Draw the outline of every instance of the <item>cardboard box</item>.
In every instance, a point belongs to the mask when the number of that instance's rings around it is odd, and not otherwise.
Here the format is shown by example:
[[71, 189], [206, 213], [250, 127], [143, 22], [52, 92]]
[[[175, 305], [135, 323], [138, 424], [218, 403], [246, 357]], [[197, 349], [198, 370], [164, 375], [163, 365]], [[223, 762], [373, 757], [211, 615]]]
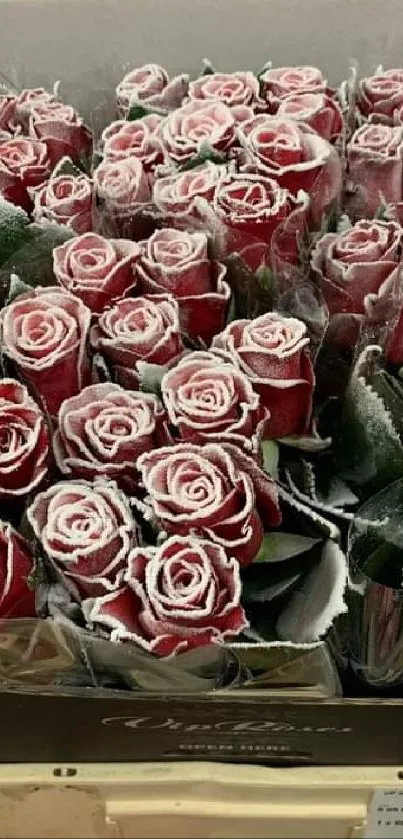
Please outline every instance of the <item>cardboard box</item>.
[[[21, 86], [48, 85], [61, 78], [64, 95], [88, 115], [94, 109], [95, 124], [124, 68], [156, 60], [172, 71], [196, 73], [205, 55], [223, 71], [259, 67], [270, 59], [276, 64], [309, 63], [320, 65], [332, 84], [346, 77], [351, 61], [357, 60], [363, 73], [382, 63], [388, 67], [401, 64], [401, 0], [389, 0], [382, 7], [374, 0], [219, 0], [103, 0], [1, 0], [0, 5], [0, 51], [4, 81]], [[1, 762], [74, 761], [192, 760], [245, 761], [284, 765], [329, 764], [373, 764], [396, 765], [403, 761], [400, 700], [291, 698], [265, 690], [199, 693], [179, 697], [177, 692], [161, 694], [104, 691], [95, 698], [91, 688], [74, 693], [66, 688], [55, 694], [45, 688], [25, 689], [18, 683], [0, 693]]]

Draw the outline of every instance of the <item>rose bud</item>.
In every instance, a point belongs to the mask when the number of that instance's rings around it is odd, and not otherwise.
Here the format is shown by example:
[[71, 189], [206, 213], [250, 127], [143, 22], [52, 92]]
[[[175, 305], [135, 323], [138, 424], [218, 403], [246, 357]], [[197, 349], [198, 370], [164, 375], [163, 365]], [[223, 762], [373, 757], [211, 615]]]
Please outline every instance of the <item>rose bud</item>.
[[32, 618], [36, 616], [35, 603], [35, 592], [30, 582], [30, 578], [34, 571], [35, 561], [29, 544], [8, 522], [0, 521], [0, 619]]
[[178, 303], [168, 294], [124, 299], [105, 312], [91, 329], [91, 344], [94, 351], [101, 353], [110, 367], [114, 378], [125, 388], [136, 390], [139, 386], [138, 362], [167, 366], [175, 362], [184, 352], [180, 331]]
[[0, 141], [0, 193], [5, 199], [29, 211], [32, 205], [28, 192], [28, 188], [42, 184], [50, 174], [51, 169], [46, 147], [44, 143], [25, 137], [20, 136]]
[[109, 629], [112, 641], [131, 640], [149, 652], [164, 657], [212, 643], [221, 643], [236, 636], [249, 625], [240, 602], [241, 584], [238, 562], [233, 558], [229, 558], [222, 547], [208, 540], [174, 536], [157, 548], [134, 549], [129, 556], [128, 569], [124, 576], [125, 587], [103, 597], [83, 602], [83, 610], [89, 624]]
[[223, 446], [207, 443], [200, 445], [181, 443], [174, 446], [160, 448], [141, 456], [138, 462], [149, 501], [164, 530], [169, 534], [186, 536], [190, 535], [210, 539], [220, 545], [243, 566], [251, 563], [259, 551], [264, 533], [264, 525], [276, 526], [282, 523], [275, 482], [259, 468], [254, 461], [234, 446]]
[[238, 131], [240, 140], [245, 152], [246, 169], [274, 179], [295, 196], [301, 189], [309, 194], [311, 201], [311, 215], [315, 224], [319, 223], [323, 214], [339, 196], [342, 180], [340, 159], [333, 147], [307, 125], [297, 123], [289, 118], [266, 115], [260, 115], [240, 127]]
[[231, 292], [225, 280], [226, 267], [219, 262], [208, 258], [208, 241], [205, 233], [180, 231], [168, 228], [156, 231], [147, 241], [142, 242], [143, 255], [137, 266], [137, 274], [140, 287], [145, 294], [170, 293], [178, 300], [182, 330], [193, 340], [201, 340], [206, 344], [210, 343], [214, 334], [223, 328]]
[[217, 184], [211, 206], [217, 217], [226, 227], [225, 251], [228, 256], [235, 252], [240, 255], [253, 272], [262, 264], [270, 265], [271, 261], [270, 249], [273, 232], [296, 210], [300, 210], [303, 217], [308, 206], [308, 198], [302, 191], [296, 198], [286, 189], [279, 186], [276, 180], [267, 178], [259, 174], [228, 172]]
[[102, 152], [105, 160], [114, 161], [123, 160], [134, 156], [140, 160], [146, 172], [152, 172], [156, 166], [163, 162], [164, 154], [162, 145], [159, 136], [159, 128], [163, 117], [156, 114], [151, 114], [140, 119], [130, 122], [122, 120], [113, 122], [103, 132], [101, 140]]
[[156, 64], [147, 64], [128, 72], [116, 88], [117, 109], [120, 115], [125, 118], [127, 117], [132, 103], [136, 104], [140, 103], [151, 108], [159, 108], [169, 110], [179, 107], [187, 91], [188, 81], [188, 76], [184, 75], [178, 76], [170, 80], [166, 71], [160, 66]]
[[322, 92], [312, 92], [308, 93], [294, 93], [287, 96], [281, 100], [276, 115], [291, 118], [297, 121], [306, 123], [324, 139], [330, 142], [336, 141], [341, 136], [343, 129], [343, 117], [340, 107], [335, 99]]
[[160, 134], [164, 150], [169, 158], [177, 164], [183, 164], [200, 153], [202, 146], [206, 144], [217, 152], [227, 152], [236, 142], [235, 119], [230, 110], [223, 102], [217, 101], [210, 102], [198, 101], [190, 101], [189, 103], [170, 113], [161, 125]]
[[393, 125], [395, 111], [400, 109], [403, 105], [403, 69], [392, 69], [387, 71], [381, 71], [370, 77], [366, 77], [359, 82], [359, 93], [357, 99], [357, 106], [360, 112], [364, 117]]
[[12, 500], [27, 495], [40, 485], [48, 472], [50, 442], [48, 429], [42, 413], [24, 386], [15, 379], [0, 379], [0, 498]]
[[106, 239], [94, 233], [87, 233], [81, 236], [71, 239], [53, 250], [53, 268], [56, 279], [65, 290], [80, 298], [94, 314], [98, 314], [119, 299], [133, 292], [136, 282], [132, 269], [140, 255], [140, 248], [136, 243], [125, 240]]
[[61, 403], [67, 398], [79, 392], [88, 382], [90, 371], [85, 349], [91, 318], [90, 310], [76, 297], [55, 287], [38, 287], [29, 292], [22, 294], [12, 303], [0, 311], [0, 327], [4, 354], [10, 359], [35, 395], [42, 402], [51, 416], [56, 416]]
[[309, 338], [305, 324], [300, 320], [271, 311], [253, 320], [240, 320], [231, 322], [222, 333], [214, 338], [212, 347], [226, 350], [233, 357], [235, 362], [250, 379], [255, 390], [260, 394], [261, 404], [269, 410], [270, 415], [265, 432], [266, 437], [281, 438], [293, 435], [302, 435], [307, 432], [311, 421], [312, 403], [315, 378], [311, 359], [308, 353]]
[[73, 107], [55, 101], [53, 102], [40, 102], [31, 106], [29, 121], [29, 135], [35, 139], [43, 141], [47, 148], [49, 158], [53, 166], [65, 156], [78, 163], [89, 158], [92, 152], [92, 134]]
[[158, 178], [155, 182], [153, 188], [153, 201], [164, 217], [166, 223], [176, 228], [188, 228], [192, 221], [202, 219], [198, 207], [198, 199], [204, 199], [208, 204], [212, 200], [216, 187], [220, 180], [222, 173], [226, 171], [224, 167], [216, 165], [210, 161], [206, 161], [204, 164], [189, 170]]
[[188, 94], [190, 100], [201, 101], [221, 101], [230, 108], [238, 106], [247, 106], [256, 107], [257, 105], [264, 106], [264, 102], [261, 101], [259, 95], [259, 83], [257, 77], [251, 72], [241, 72], [230, 73], [215, 73], [204, 75], [189, 83]]
[[339, 234], [330, 232], [318, 240], [311, 257], [311, 266], [322, 291], [331, 315], [343, 312], [361, 314], [365, 314], [365, 299], [368, 294], [377, 294], [384, 282], [395, 277], [401, 262], [401, 254], [403, 235], [402, 229], [393, 222], [373, 221], [361, 220], [349, 229]]
[[214, 442], [229, 442], [239, 446], [257, 457], [266, 419], [266, 413], [260, 409], [260, 400], [247, 376], [235, 366], [230, 355], [217, 350], [217, 354], [210, 352], [193, 352], [181, 359], [178, 364], [165, 374], [161, 383], [162, 396], [170, 422], [181, 440], [193, 443]]
[[139, 477], [136, 468], [136, 462], [139, 455], [160, 445], [159, 434], [164, 412], [157, 398], [150, 394], [125, 390], [115, 383], [107, 382], [87, 386], [79, 394], [64, 401], [59, 409], [58, 426], [53, 439], [53, 446], [56, 462], [61, 473], [67, 477], [91, 479], [102, 476], [115, 480], [120, 487], [130, 493], [135, 489]]
[[351, 184], [356, 190], [356, 195], [352, 196], [350, 212], [355, 218], [365, 217], [372, 217], [383, 202], [393, 203], [402, 201], [403, 157], [403, 128], [371, 123], [362, 126], [353, 135], [347, 147], [348, 174]]
[[129, 501], [113, 482], [98, 480], [92, 484], [86, 481], [68, 481], [55, 484], [45, 492], [39, 493], [27, 511], [28, 519], [45, 553], [67, 580], [71, 580], [83, 596], [96, 596], [113, 590], [118, 586], [122, 569], [126, 566], [129, 551], [137, 545], [137, 528], [131, 512]]
[[83, 174], [78, 176], [68, 175], [59, 175], [51, 178], [41, 186], [28, 189], [29, 194], [34, 203], [33, 216], [35, 221], [40, 221], [44, 218], [68, 226], [78, 234], [86, 233], [92, 230], [92, 209], [93, 199], [91, 179]]
[[263, 92], [263, 97], [268, 103], [274, 113], [279, 105], [280, 101], [290, 94], [296, 93], [319, 92], [325, 92], [327, 88], [327, 83], [319, 69], [311, 66], [298, 66], [294, 67], [286, 67], [267, 69], [260, 76], [260, 81]]

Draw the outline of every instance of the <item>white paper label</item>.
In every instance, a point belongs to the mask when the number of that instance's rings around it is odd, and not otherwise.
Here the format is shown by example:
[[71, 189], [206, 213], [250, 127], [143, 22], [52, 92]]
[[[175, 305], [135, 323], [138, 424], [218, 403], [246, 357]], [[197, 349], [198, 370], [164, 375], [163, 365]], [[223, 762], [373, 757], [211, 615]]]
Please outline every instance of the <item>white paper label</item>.
[[402, 839], [403, 835], [403, 788], [398, 788], [394, 789], [381, 789], [374, 792], [369, 808], [367, 822], [364, 834], [364, 839]]

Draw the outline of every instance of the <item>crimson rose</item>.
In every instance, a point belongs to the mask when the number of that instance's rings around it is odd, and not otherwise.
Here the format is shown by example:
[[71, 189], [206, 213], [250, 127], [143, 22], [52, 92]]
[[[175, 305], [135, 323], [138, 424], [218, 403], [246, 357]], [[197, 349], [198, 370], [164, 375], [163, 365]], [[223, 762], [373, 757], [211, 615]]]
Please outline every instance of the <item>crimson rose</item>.
[[125, 567], [130, 550], [137, 545], [137, 528], [131, 512], [129, 501], [113, 482], [99, 480], [93, 483], [85, 481], [72, 481], [57, 483], [44, 492], [38, 494], [27, 510], [28, 519], [45, 553], [67, 579], [72, 581], [83, 596], [96, 596], [115, 589], [119, 582], [121, 570]]
[[219, 100], [225, 103], [230, 108], [243, 105], [255, 107], [260, 104], [264, 106], [264, 103], [260, 100], [259, 91], [259, 81], [251, 71], [245, 72], [223, 73], [215, 73], [204, 75], [189, 83], [188, 95], [191, 100], [202, 101], [215, 101]]
[[198, 207], [198, 199], [202, 198], [209, 204], [212, 200], [216, 187], [220, 180], [224, 167], [218, 166], [208, 160], [204, 164], [189, 170], [158, 178], [155, 182], [153, 188], [153, 201], [163, 216], [165, 223], [177, 228], [188, 228], [194, 220], [200, 220], [200, 211]]
[[270, 417], [266, 429], [266, 436], [276, 438], [305, 433], [309, 427], [311, 416], [314, 385], [314, 373], [312, 363], [307, 350], [309, 343], [306, 326], [302, 321], [273, 312], [269, 312], [253, 320], [239, 320], [231, 322], [222, 333], [214, 338], [212, 346], [228, 351], [240, 367], [250, 379], [254, 388], [260, 395], [262, 404], [270, 411]]
[[83, 611], [90, 625], [98, 625], [111, 629], [111, 641], [127, 640], [134, 641], [149, 652], [165, 657], [208, 644], [220, 642], [237, 635], [249, 625], [240, 602], [241, 586], [238, 561], [228, 557], [222, 547], [208, 540], [174, 536], [166, 540], [160, 548], [135, 548], [129, 556], [128, 569], [124, 575], [125, 587], [103, 597], [83, 602]]
[[53, 267], [56, 278], [63, 288], [81, 299], [95, 314], [99, 314], [108, 306], [133, 291], [136, 282], [133, 273], [133, 268], [140, 255], [140, 248], [136, 243], [124, 240], [106, 239], [94, 233], [88, 233], [69, 240], [53, 250]]
[[58, 426], [53, 439], [53, 445], [56, 462], [61, 472], [68, 477], [93, 479], [101, 475], [114, 480], [124, 489], [131, 493], [138, 481], [136, 462], [140, 454], [159, 445], [158, 436], [163, 415], [163, 409], [156, 397], [150, 394], [125, 390], [115, 383], [107, 382], [87, 386], [79, 394], [64, 401], [59, 409]]
[[120, 301], [110, 309], [105, 311], [91, 330], [91, 344], [94, 350], [102, 354], [111, 368], [115, 379], [124, 387], [136, 390], [139, 385], [138, 362], [144, 362], [166, 366], [177, 360], [184, 351], [180, 331], [178, 303], [168, 294], [125, 299]]
[[169, 420], [182, 440], [194, 443], [213, 442], [229, 442], [238, 445], [256, 456], [259, 451], [259, 445], [266, 419], [265, 412], [260, 409], [259, 399], [246, 375], [234, 365], [231, 356], [217, 350], [217, 352], [193, 352], [186, 356], [174, 367], [163, 376], [161, 387], [163, 400], [168, 413]]
[[49, 159], [53, 165], [66, 156], [77, 162], [87, 159], [92, 151], [92, 134], [73, 107], [54, 101], [43, 101], [34, 104], [30, 107], [29, 126], [29, 135], [35, 139], [43, 141], [47, 148]]
[[88, 380], [90, 372], [85, 350], [91, 315], [90, 310], [76, 297], [55, 287], [37, 287], [31, 291], [21, 295], [12, 303], [0, 311], [0, 322], [3, 351], [10, 359], [29, 386], [43, 403], [51, 416], [55, 416], [62, 402], [67, 398], [79, 392]]
[[306, 123], [322, 137], [328, 141], [336, 141], [343, 132], [343, 117], [340, 107], [335, 99], [322, 92], [296, 92], [288, 95], [281, 100], [277, 111], [277, 115], [291, 118], [297, 121]]
[[102, 148], [104, 159], [111, 161], [118, 161], [134, 156], [140, 160], [146, 172], [154, 171], [155, 167], [163, 162], [164, 154], [158, 131], [163, 117], [156, 114], [151, 114], [140, 119], [130, 122], [122, 120], [113, 122], [102, 133]]
[[359, 94], [357, 100], [357, 106], [361, 114], [365, 117], [375, 121], [385, 122], [392, 126], [395, 112], [400, 110], [403, 105], [403, 69], [390, 69], [392, 70], [378, 72], [374, 75], [363, 79], [359, 82]]
[[385, 201], [389, 203], [396, 203], [402, 201], [403, 159], [403, 128], [369, 123], [356, 130], [348, 144], [347, 153], [349, 178], [356, 193], [352, 198], [350, 212], [357, 218], [374, 216], [379, 206]]
[[92, 208], [93, 200], [91, 179], [83, 174], [78, 176], [68, 175], [56, 175], [40, 186], [27, 189], [34, 203], [33, 214], [35, 221], [40, 221], [42, 217], [70, 227], [78, 234], [88, 233], [92, 228]]
[[249, 171], [253, 171], [278, 181], [279, 185], [287, 189], [296, 196], [300, 189], [309, 194], [311, 201], [311, 211], [314, 222], [319, 222], [323, 214], [339, 196], [342, 178], [340, 160], [333, 147], [308, 126], [303, 123], [299, 124], [289, 118], [277, 116], [260, 115], [239, 127], [239, 136], [245, 152], [245, 162]]
[[141, 103], [151, 108], [173, 109], [179, 107], [187, 91], [188, 81], [188, 76], [182, 75], [170, 79], [166, 71], [160, 66], [156, 64], [147, 64], [129, 71], [116, 88], [116, 93], [118, 112], [122, 117], [127, 118], [131, 105]]
[[141, 243], [143, 254], [137, 267], [137, 273], [140, 286], [144, 293], [170, 293], [178, 300], [182, 329], [194, 340], [200, 339], [208, 345], [214, 334], [223, 328], [231, 290], [225, 280], [226, 268], [219, 262], [209, 259], [207, 237], [205, 233], [180, 231], [168, 228], [155, 231], [149, 239]]
[[319, 69], [311, 66], [297, 66], [293, 67], [267, 68], [260, 76], [260, 82], [262, 86], [263, 96], [273, 111], [276, 111], [281, 100], [290, 94], [296, 93], [317, 92], [325, 92], [327, 88], [327, 83]]
[[183, 164], [200, 153], [202, 146], [206, 144], [217, 152], [224, 152], [229, 150], [236, 140], [235, 119], [229, 108], [222, 101], [191, 101], [187, 104], [170, 113], [161, 125], [160, 132], [162, 143], [167, 156], [177, 164]]
[[23, 537], [6, 522], [0, 520], [0, 618], [28, 618], [36, 616], [35, 605], [35, 591], [29, 579], [34, 571], [35, 561], [30, 546]]
[[5, 378], [0, 380], [0, 498], [13, 499], [29, 494], [40, 485], [47, 473], [49, 461], [49, 434], [47, 426], [40, 410], [24, 386], [15, 380]]
[[40, 141], [20, 136], [0, 141], [0, 193], [5, 199], [21, 206], [28, 211], [31, 207], [31, 200], [28, 193], [28, 188], [42, 184], [50, 174], [50, 162], [48, 157], [46, 145]]
[[138, 464], [149, 499], [154, 511], [162, 526], [169, 534], [199, 536], [210, 539], [223, 547], [230, 556], [235, 556], [243, 566], [252, 562], [259, 550], [263, 537], [263, 523], [269, 526], [277, 526], [282, 521], [274, 481], [259, 469], [253, 460], [231, 445], [221, 446], [213, 444], [196, 445], [181, 443], [175, 446], [160, 448], [139, 457]]
[[311, 265], [322, 291], [331, 315], [342, 312], [364, 314], [365, 310], [365, 299], [368, 294], [377, 294], [385, 280], [394, 278], [400, 265], [403, 234], [402, 229], [393, 222], [373, 221], [361, 220], [343, 233], [330, 233], [319, 239], [312, 254]]

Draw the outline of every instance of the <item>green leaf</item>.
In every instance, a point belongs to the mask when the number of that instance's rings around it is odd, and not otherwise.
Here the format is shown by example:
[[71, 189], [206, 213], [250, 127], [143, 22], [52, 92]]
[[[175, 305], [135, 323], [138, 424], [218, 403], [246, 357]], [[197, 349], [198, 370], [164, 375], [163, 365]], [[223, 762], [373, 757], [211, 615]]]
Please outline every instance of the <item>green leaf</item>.
[[140, 389], [144, 392], [153, 394], [161, 398], [161, 383], [163, 377], [167, 371], [167, 367], [162, 365], [152, 364], [147, 362], [139, 361], [137, 364], [137, 372], [139, 376], [140, 384]]
[[275, 280], [274, 275], [272, 271], [268, 266], [263, 265], [258, 268], [256, 272], [256, 276], [262, 288], [266, 291], [271, 292], [273, 288]]
[[265, 586], [259, 580], [243, 580], [242, 589], [242, 600], [245, 602], [267, 602], [278, 598], [295, 586], [301, 577], [302, 571], [298, 571], [281, 580], [275, 581], [269, 585]]
[[213, 75], [217, 73], [216, 69], [212, 64], [209, 59], [205, 58], [204, 58], [202, 63], [203, 65], [201, 76]]
[[25, 244], [29, 241], [31, 237], [30, 233], [29, 218], [27, 214], [23, 209], [12, 204], [0, 197], [0, 265], [2, 265], [16, 252]]
[[180, 172], [187, 171], [198, 167], [208, 161], [212, 162], [217, 165], [221, 165], [226, 163], [228, 159], [226, 155], [218, 152], [207, 143], [203, 143], [200, 148], [199, 153], [184, 163], [179, 169]]
[[329, 448], [332, 442], [331, 438], [322, 439], [318, 435], [304, 436], [294, 435], [282, 438], [277, 441], [282, 445], [297, 449], [305, 452], [318, 453], [322, 452]]
[[10, 277], [10, 282], [6, 301], [6, 305], [10, 304], [20, 295], [32, 290], [31, 286], [22, 281], [18, 275], [13, 273]]
[[376, 220], [383, 221], [387, 220], [387, 214], [388, 206], [387, 202], [383, 199], [377, 209], [375, 213], [374, 217]]
[[281, 532], [265, 533], [261, 547], [253, 563], [272, 563], [285, 561], [311, 550], [317, 544], [321, 541], [320, 538], [313, 538], [296, 534], [285, 533]]
[[272, 440], [264, 440], [262, 443], [263, 467], [265, 472], [276, 479], [278, 476], [279, 448], [278, 444]]
[[130, 107], [127, 118], [128, 121], [135, 121], [144, 117], [152, 114], [156, 114], [162, 116], [166, 116], [166, 112], [164, 110], [157, 108], [152, 108], [142, 105], [135, 101]]
[[81, 176], [83, 173], [81, 169], [75, 165], [71, 159], [66, 156], [61, 159], [56, 166], [52, 172], [51, 179], [63, 175], [71, 175], [75, 177]]
[[29, 234], [23, 246], [16, 252], [11, 257], [2, 267], [0, 273], [0, 287], [9, 288], [10, 274], [17, 274], [23, 282], [33, 287], [38, 286], [55, 285], [56, 281], [53, 272], [53, 249], [74, 236], [74, 232], [68, 227], [51, 222], [45, 222], [38, 224], [30, 224], [29, 229]]
[[230, 302], [229, 303], [226, 321], [226, 325], [227, 325], [233, 321], [236, 320], [237, 316], [235, 298], [234, 294], [231, 294]]

